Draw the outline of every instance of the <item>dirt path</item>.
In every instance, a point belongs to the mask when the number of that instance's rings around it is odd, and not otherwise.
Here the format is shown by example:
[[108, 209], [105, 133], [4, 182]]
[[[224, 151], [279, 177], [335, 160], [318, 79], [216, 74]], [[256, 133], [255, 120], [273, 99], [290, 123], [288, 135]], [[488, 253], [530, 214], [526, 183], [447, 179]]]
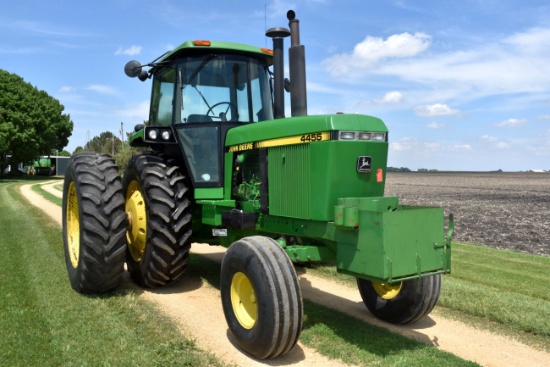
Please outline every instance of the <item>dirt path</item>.
[[[550, 366], [550, 354], [537, 350], [518, 342], [490, 332], [479, 330], [465, 324], [433, 315], [413, 325], [403, 326], [396, 326], [381, 322], [373, 317], [365, 308], [356, 289], [343, 286], [334, 282], [299, 272], [300, 287], [305, 298], [368, 322], [435, 346], [465, 359], [471, 360], [485, 366]], [[328, 359], [312, 349], [300, 344], [287, 355], [274, 361], [258, 361], [250, 358], [239, 350], [233, 343], [222, 312], [219, 291], [192, 274], [187, 274], [187, 279], [174, 286], [154, 292], [144, 291], [142, 296], [154, 302], [177, 321], [184, 333], [192, 330], [191, 338], [195, 339], [202, 348], [213, 352], [224, 361], [242, 366], [288, 365], [307, 366], [342, 366], [340, 362]], [[35, 205], [41, 208], [61, 225], [61, 211], [59, 207], [42, 198], [31, 189], [31, 185], [25, 185], [21, 187], [22, 193]], [[221, 263], [225, 248], [193, 243], [192, 252]], [[54, 186], [50, 184], [48, 189], [55, 191]], [[195, 317], [200, 314], [200, 318]]]

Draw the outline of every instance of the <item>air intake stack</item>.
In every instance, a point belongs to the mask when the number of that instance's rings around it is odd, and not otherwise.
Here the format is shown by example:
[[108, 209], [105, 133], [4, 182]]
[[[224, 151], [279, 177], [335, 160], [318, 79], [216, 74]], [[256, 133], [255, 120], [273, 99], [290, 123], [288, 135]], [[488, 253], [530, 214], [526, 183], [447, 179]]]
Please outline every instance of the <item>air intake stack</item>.
[[285, 118], [284, 84], [284, 38], [290, 35], [289, 29], [280, 27], [268, 29], [265, 35], [273, 39], [273, 60], [274, 88], [273, 94], [274, 114], [274, 119]]
[[300, 44], [300, 37], [299, 20], [295, 18], [295, 13], [292, 9], [287, 12], [287, 18], [289, 22], [291, 41], [291, 46], [289, 49], [289, 65], [290, 83], [291, 105], [291, 116], [307, 116], [307, 101], [306, 78], [305, 53], [305, 46]]

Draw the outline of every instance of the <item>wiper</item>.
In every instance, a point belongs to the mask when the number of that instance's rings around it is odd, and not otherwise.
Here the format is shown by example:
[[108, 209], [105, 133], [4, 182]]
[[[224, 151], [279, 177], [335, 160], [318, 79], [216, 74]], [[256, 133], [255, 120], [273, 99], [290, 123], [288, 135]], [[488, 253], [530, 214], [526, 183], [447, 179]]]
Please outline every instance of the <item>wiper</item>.
[[183, 90], [186, 86], [190, 84], [198, 74], [208, 63], [208, 62], [212, 60], [212, 59], [217, 56], [213, 54], [209, 54], [193, 72], [188, 79], [182, 86], [181, 89]]

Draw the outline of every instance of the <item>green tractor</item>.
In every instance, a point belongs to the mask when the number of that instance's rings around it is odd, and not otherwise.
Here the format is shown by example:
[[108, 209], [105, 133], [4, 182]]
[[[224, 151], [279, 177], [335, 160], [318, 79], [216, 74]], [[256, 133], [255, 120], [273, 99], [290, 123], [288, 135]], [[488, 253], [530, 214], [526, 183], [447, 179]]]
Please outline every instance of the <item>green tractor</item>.
[[55, 166], [52, 162], [52, 158], [48, 156], [38, 156], [32, 161], [32, 165], [33, 169], [35, 175], [42, 175], [51, 176], [55, 174]]
[[[259, 359], [274, 358], [287, 352], [296, 344], [302, 329], [303, 303], [294, 264], [334, 263], [338, 271], [355, 277], [364, 303], [375, 316], [388, 322], [403, 324], [417, 321], [432, 310], [440, 295], [441, 275], [450, 272], [452, 217], [445, 237], [443, 208], [400, 206], [397, 197], [384, 197], [388, 147], [388, 129], [379, 118], [357, 114], [307, 115], [304, 47], [299, 40], [299, 24], [293, 11], [288, 11], [289, 28], [271, 28], [265, 34], [273, 39], [273, 50], [233, 43], [210, 41], [188, 41], [145, 66], [133, 60], [124, 67], [127, 75], [144, 81], [153, 78], [149, 124], [136, 126], [129, 144], [150, 149], [131, 158], [121, 178], [114, 160], [108, 155], [85, 152], [71, 157], [65, 176], [63, 204], [63, 230], [67, 270], [72, 288], [83, 293], [103, 293], [116, 289], [122, 282], [125, 262], [132, 280], [143, 287], [162, 287], [179, 280], [187, 267], [192, 242], [228, 247], [221, 266], [221, 302], [230, 331], [241, 348]], [[289, 52], [289, 80], [284, 79], [283, 39], [291, 37]], [[284, 90], [289, 89], [292, 117], [285, 119]]]

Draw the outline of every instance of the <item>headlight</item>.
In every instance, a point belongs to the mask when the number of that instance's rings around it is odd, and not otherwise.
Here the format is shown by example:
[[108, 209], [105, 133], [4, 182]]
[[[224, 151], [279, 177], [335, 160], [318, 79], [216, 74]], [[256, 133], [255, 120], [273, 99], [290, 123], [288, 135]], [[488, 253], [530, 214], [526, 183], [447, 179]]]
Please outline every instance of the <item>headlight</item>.
[[171, 126], [159, 126], [147, 127], [146, 125], [144, 133], [144, 139], [146, 143], [165, 144], [175, 144], [176, 142], [175, 136]]
[[387, 133], [383, 132], [375, 132], [353, 131], [338, 131], [338, 140], [346, 140], [363, 141], [382, 142], [386, 142]]
[[358, 140], [371, 140], [371, 137], [372, 133], [368, 132], [359, 132], [358, 135]]
[[158, 137], [158, 131], [155, 129], [150, 129], [148, 132], [148, 138], [152, 140], [156, 140]]
[[339, 135], [339, 139], [342, 140], [355, 140], [355, 132], [343, 131], [341, 131]]

